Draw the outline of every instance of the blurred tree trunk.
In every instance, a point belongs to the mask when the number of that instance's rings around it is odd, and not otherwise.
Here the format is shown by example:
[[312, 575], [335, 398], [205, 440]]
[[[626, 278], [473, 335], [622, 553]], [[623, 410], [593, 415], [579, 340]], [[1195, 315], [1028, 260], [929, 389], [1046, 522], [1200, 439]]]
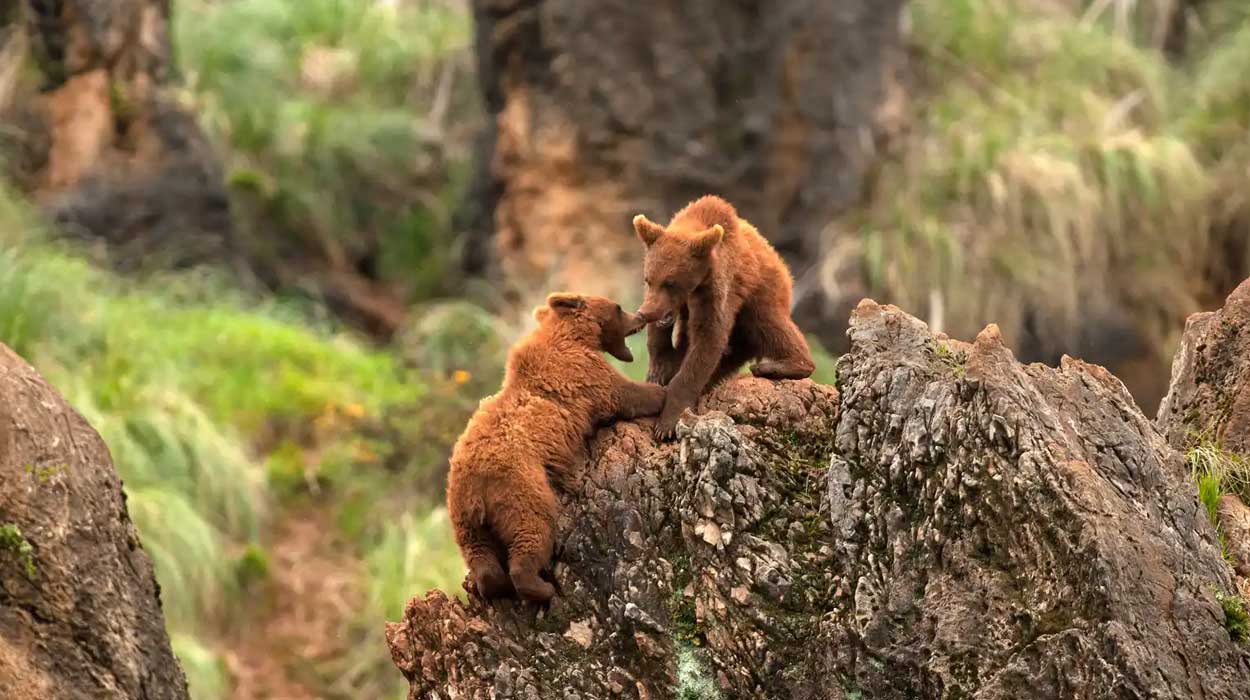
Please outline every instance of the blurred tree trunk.
[[1170, 58], [1177, 59], [1183, 56], [1187, 48], [1190, 26], [1191, 22], [1196, 21], [1198, 13], [1207, 0], [1172, 0], [1171, 11], [1166, 21], [1161, 43], [1162, 48]]
[[217, 160], [193, 117], [178, 105], [168, 91], [173, 70], [169, 32], [170, 0], [19, 0], [4, 7], [4, 84], [0, 90], [0, 116], [7, 126], [2, 144], [12, 178], [45, 206], [66, 231], [108, 241], [120, 263], [150, 260], [154, 253], [170, 264], [184, 264], [220, 256], [228, 247], [230, 227], [229, 208]]
[[[618, 295], [625, 304], [639, 300], [641, 248], [634, 238], [629, 219], [638, 212], [663, 221], [692, 198], [712, 192], [726, 197], [780, 249], [795, 269], [800, 298], [826, 299], [831, 295], [811, 293], [825, 274], [812, 268], [839, 238], [826, 229], [835, 216], [857, 202], [891, 104], [901, 97], [894, 75], [903, 62], [901, 15], [904, 0], [664, 1], [640, 5], [632, 0], [474, 0], [479, 72], [492, 127], [484, 139], [475, 217], [465, 263], [471, 272], [487, 271], [506, 281], [520, 298], [561, 287]], [[821, 301], [805, 314], [809, 327], [843, 327], [847, 308]], [[856, 302], [859, 289], [841, 295]]]

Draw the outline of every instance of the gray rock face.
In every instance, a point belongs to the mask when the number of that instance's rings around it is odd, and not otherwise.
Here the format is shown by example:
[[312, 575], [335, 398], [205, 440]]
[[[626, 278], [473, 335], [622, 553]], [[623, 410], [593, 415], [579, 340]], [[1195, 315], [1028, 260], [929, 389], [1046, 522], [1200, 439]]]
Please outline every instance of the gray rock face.
[[1250, 694], [1250, 656], [1230, 639], [1215, 593], [1234, 590], [1212, 527], [1201, 512], [1184, 463], [1138, 411], [1121, 383], [1101, 368], [1066, 358], [1058, 369], [1016, 363], [991, 325], [971, 345], [933, 336], [923, 324], [896, 309], [864, 301], [851, 318], [852, 352], [839, 363], [841, 399], [833, 477], [840, 591], [834, 646], [848, 684], [868, 697], [1059, 698], [1063, 697], [1240, 698]]
[[488, 606], [472, 596], [466, 605], [437, 592], [410, 601], [402, 622], [388, 626], [387, 635], [396, 663], [412, 683], [413, 698], [482, 697], [551, 698], [672, 697], [678, 678], [676, 661], [680, 655], [715, 684], [747, 693], [792, 686], [796, 697], [828, 697], [810, 686], [810, 679], [820, 677], [826, 656], [811, 644], [832, 601], [831, 541], [823, 491], [837, 392], [809, 381], [776, 383], [742, 377], [723, 386], [704, 401], [700, 418], [683, 427], [680, 445], [656, 446], [646, 426], [625, 422], [603, 432], [594, 443], [586, 472], [564, 502], [553, 578], [559, 591], [548, 611], [508, 601]]
[[1169, 390], [1160, 406], [1156, 422], [1159, 429], [1176, 449], [1183, 449], [1194, 434], [1204, 434], [1217, 441], [1225, 448], [1235, 452], [1250, 453], [1250, 280], [1245, 280], [1227, 299], [1224, 307], [1217, 311], [1194, 314], [1187, 320], [1180, 347], [1174, 359]]
[[140, 544], [106, 446], [96, 432], [28, 365], [0, 343], [0, 698], [7, 700], [91, 700], [102, 699], [185, 700], [188, 696], [185, 678], [170, 648], [151, 563]]
[[[1226, 494], [1220, 498], [1217, 516], [1220, 530], [1224, 534], [1227, 557], [1237, 575], [1243, 578], [1250, 577], [1250, 509], [1236, 495]], [[1245, 589], [1245, 581], [1239, 581], [1239, 588]]]
[[[689, 0], [640, 9], [634, 0], [473, 0], [479, 78], [488, 115], [466, 243], [469, 270], [494, 270], [496, 278], [524, 289], [570, 288], [620, 297], [636, 294], [642, 249], [628, 221], [638, 212], [663, 222], [688, 202], [709, 192], [725, 196], [781, 251], [801, 279], [796, 289], [803, 324], [817, 333], [842, 326], [855, 298], [827, 298], [817, 280], [832, 273], [815, 269], [831, 242], [830, 220], [859, 201], [893, 103], [903, 103], [906, 50], [901, 31], [904, 0]], [[841, 281], [859, 275], [854, 265], [839, 271]]]
[[702, 415], [684, 425], [679, 446], [656, 446], [641, 425], [619, 424], [596, 439], [585, 474], [565, 500], [554, 577], [560, 593], [546, 612], [511, 603], [456, 602], [437, 592], [410, 602], [403, 620], [387, 627], [395, 662], [411, 683], [411, 698], [670, 698], [702, 687], [727, 698], [1066, 698], [1070, 697], [1239, 698], [1250, 696], [1250, 653], [1232, 641], [1216, 594], [1232, 592], [1231, 575], [1180, 458], [1140, 413], [1121, 383], [1101, 368], [1066, 359], [1059, 369], [1017, 364], [991, 325], [972, 345], [933, 335], [922, 323], [892, 307], [863, 302], [851, 318], [851, 352], [840, 362], [838, 391], [808, 382], [730, 381], [705, 400]]

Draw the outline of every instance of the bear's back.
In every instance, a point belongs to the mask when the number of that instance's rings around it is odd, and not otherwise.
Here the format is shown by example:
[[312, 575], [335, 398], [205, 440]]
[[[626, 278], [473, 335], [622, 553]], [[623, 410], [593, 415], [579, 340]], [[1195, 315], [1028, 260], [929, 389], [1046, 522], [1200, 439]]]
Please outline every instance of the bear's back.
[[575, 438], [580, 439], [573, 417], [555, 401], [520, 388], [498, 393], [483, 403], [454, 447], [451, 461], [453, 469], [469, 469], [481, 474], [514, 469], [519, 463], [550, 462], [576, 447]]
[[540, 327], [510, 351], [504, 385], [500, 392], [483, 401], [453, 449], [452, 468], [458, 471], [471, 470], [481, 474], [510, 469], [520, 462], [541, 461], [545, 463], [568, 462], [576, 452], [601, 413], [607, 412], [612, 400], [612, 380], [615, 372], [599, 353], [554, 336]]
[[537, 332], [518, 345], [509, 356], [505, 390], [512, 388], [523, 390], [548, 399], [572, 411], [576, 410], [585, 411], [590, 419], [596, 408], [604, 408], [611, 400], [611, 391], [616, 373], [599, 352], [557, 335]]

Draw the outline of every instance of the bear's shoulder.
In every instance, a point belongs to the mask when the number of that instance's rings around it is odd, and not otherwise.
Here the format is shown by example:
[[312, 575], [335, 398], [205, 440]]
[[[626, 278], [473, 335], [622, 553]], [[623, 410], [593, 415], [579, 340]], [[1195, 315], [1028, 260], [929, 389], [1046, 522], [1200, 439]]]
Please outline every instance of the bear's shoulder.
[[541, 397], [556, 401], [570, 400], [582, 394], [587, 384], [597, 384], [612, 376], [613, 370], [599, 352], [570, 343], [553, 343], [540, 338], [532, 342], [524, 343], [515, 348], [509, 359], [510, 389], [514, 391], [526, 391]]

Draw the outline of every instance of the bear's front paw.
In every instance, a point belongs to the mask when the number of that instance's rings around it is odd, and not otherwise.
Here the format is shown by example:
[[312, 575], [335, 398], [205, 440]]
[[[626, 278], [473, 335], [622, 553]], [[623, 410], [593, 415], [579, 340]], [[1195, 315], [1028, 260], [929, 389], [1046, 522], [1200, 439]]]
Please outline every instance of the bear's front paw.
[[666, 412], [660, 415], [656, 422], [654, 430], [654, 436], [657, 441], [669, 441], [674, 438], [677, 424], [680, 417], [680, 413], [674, 412], [670, 415]]

